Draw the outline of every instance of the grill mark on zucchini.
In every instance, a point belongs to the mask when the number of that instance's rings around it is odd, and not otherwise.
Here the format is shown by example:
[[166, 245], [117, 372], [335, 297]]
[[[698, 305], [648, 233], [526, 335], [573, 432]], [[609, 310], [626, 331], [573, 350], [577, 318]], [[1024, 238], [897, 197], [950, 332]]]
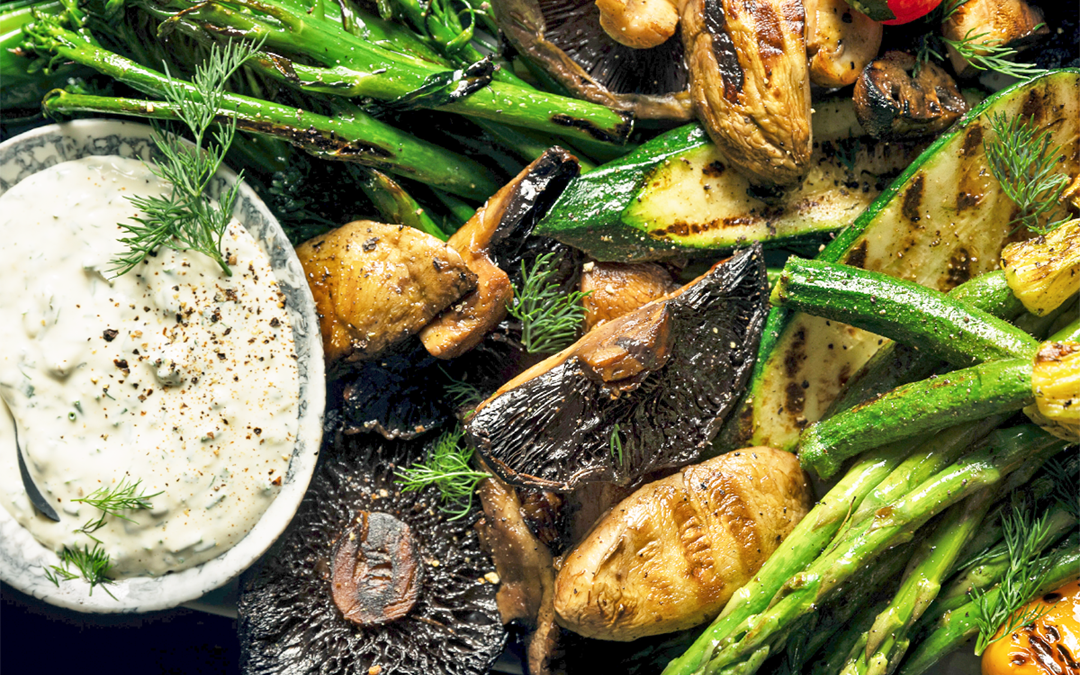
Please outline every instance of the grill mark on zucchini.
[[925, 179], [923, 174], [919, 174], [913, 181], [911, 185], [905, 192], [902, 204], [901, 211], [903, 216], [913, 223], [920, 221], [922, 199], [924, 191], [924, 183]]
[[[820, 255], [821, 260], [842, 262], [945, 290], [963, 278], [975, 277], [994, 268], [1001, 246], [1026, 236], [1007, 225], [1016, 210], [989, 173], [981, 144], [991, 134], [984, 121], [993, 114], [1014, 115], [1042, 111], [1044, 125], [1065, 149], [1060, 171], [1074, 176], [1080, 163], [1079, 97], [1080, 70], [1057, 70], [1004, 91], [977, 107], [929, 149], [898, 180]], [[790, 449], [800, 431], [797, 416], [777, 411], [785, 406], [789, 382], [810, 381], [801, 418], [817, 422], [838, 395], [844, 366], [856, 372], [877, 348], [875, 335], [796, 312], [772, 313], [762, 349], [744, 402], [717, 439], [715, 453], [755, 444]], [[902, 209], [909, 190], [920, 176], [925, 178], [918, 222], [909, 221]], [[795, 332], [802, 332], [803, 359], [794, 375], [789, 376], [787, 365]], [[961, 184], [967, 193], [980, 196], [979, 203], [961, 212], [954, 207]]]
[[962, 146], [960, 154], [962, 158], [969, 158], [982, 149], [983, 131], [981, 124], [977, 123], [973, 123], [965, 132]]

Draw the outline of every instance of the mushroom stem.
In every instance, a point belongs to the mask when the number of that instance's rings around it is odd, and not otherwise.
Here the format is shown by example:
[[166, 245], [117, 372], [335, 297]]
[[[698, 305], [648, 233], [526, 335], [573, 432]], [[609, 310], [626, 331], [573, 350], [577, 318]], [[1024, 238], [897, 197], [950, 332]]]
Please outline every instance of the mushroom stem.
[[331, 586], [333, 600], [346, 619], [360, 625], [377, 625], [398, 619], [406, 615], [416, 603], [421, 583], [421, 569], [416, 542], [408, 525], [386, 513], [361, 511], [356, 518], [356, 524], [343, 533], [334, 553]]

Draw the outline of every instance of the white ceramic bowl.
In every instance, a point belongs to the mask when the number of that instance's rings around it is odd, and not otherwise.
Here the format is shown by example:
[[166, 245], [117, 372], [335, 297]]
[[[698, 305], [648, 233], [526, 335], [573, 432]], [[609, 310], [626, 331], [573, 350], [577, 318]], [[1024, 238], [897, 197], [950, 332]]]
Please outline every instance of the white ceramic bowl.
[[[322, 344], [314, 303], [295, 252], [276, 219], [250, 187], [242, 184], [233, 214], [263, 246], [285, 295], [298, 357], [300, 390], [298, 438], [280, 492], [251, 531], [231, 549], [198, 566], [159, 577], [140, 577], [121, 580], [108, 586], [115, 599], [99, 589], [91, 597], [88, 585], [80, 579], [62, 583], [59, 588], [44, 577], [42, 568], [60, 563], [55, 553], [43, 546], [6, 511], [0, 507], [0, 579], [21, 591], [55, 605], [87, 612], [142, 612], [170, 608], [195, 599], [231, 580], [256, 560], [284, 530], [298, 508], [313, 473], [321, 441], [325, 394]], [[93, 155], [115, 155], [150, 160], [154, 152], [149, 125], [111, 120], [89, 119], [42, 127], [0, 143], [0, 195], [25, 178], [58, 163]], [[236, 173], [222, 168], [212, 189], [215, 194], [236, 181]], [[0, 448], [0, 454], [13, 462], [16, 455], [13, 447]]]

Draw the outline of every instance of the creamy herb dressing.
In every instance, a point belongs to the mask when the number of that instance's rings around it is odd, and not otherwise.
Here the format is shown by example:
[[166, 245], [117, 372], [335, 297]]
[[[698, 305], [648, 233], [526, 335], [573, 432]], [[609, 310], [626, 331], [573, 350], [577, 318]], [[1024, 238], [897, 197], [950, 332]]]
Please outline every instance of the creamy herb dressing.
[[56, 524], [34, 512], [18, 478], [14, 437], [4, 411], [0, 413], [0, 500], [6, 509], [43, 544], [55, 550], [94, 544], [78, 527], [102, 514], [96, 507], [74, 501], [102, 487], [140, 480], [154, 508], [107, 517], [105, 527], [93, 533], [116, 564], [112, 576], [159, 575], [212, 559], [242, 539], [272, 502], [287, 471], [298, 427], [299, 379], [291, 328], [269, 260], [251, 235], [234, 219], [222, 244], [234, 276], [226, 277], [212, 260], [202, 255], [163, 249], [123, 277], [109, 279], [110, 260], [124, 248], [117, 240], [126, 234], [115, 224], [138, 214], [126, 197], [164, 195], [168, 190], [141, 162], [117, 157], [90, 157], [57, 165], [24, 180], [0, 197], [0, 391], [18, 422], [18, 436], [35, 482], [62, 517]]

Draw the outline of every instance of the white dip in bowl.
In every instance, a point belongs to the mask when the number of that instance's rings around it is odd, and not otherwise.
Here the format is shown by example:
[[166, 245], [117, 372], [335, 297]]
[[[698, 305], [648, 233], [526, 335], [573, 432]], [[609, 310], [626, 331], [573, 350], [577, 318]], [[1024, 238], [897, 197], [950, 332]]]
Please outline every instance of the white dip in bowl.
[[[117, 225], [141, 215], [128, 198], [168, 195], [168, 190], [142, 161], [151, 147], [146, 126], [95, 120], [44, 128], [0, 145], [0, 346], [0, 393], [17, 422], [18, 438], [34, 481], [62, 520], [53, 523], [33, 509], [20, 480], [11, 415], [0, 409], [0, 577], [17, 587], [48, 601], [86, 611], [147, 611], [186, 602], [220, 585], [249, 565], [287, 525], [309, 481], [319, 443], [324, 392], [319, 339], [311, 300], [288, 241], [253, 193], [244, 187], [234, 216], [251, 218], [250, 207], [262, 210], [255, 232], [233, 219], [220, 244], [232, 274], [201, 253], [162, 248], [125, 275], [114, 276], [115, 260], [130, 233]], [[43, 146], [59, 152], [56, 159], [10, 183], [11, 144], [52, 133], [61, 140]], [[82, 578], [65, 579], [59, 568], [80, 576], [79, 565], [63, 564], [64, 550], [108, 556], [112, 582], [92, 589]], [[68, 159], [65, 147], [70, 138], [85, 139], [93, 151]], [[102, 130], [121, 132], [118, 145], [96, 142]], [[109, 145], [127, 157], [107, 154]]]

